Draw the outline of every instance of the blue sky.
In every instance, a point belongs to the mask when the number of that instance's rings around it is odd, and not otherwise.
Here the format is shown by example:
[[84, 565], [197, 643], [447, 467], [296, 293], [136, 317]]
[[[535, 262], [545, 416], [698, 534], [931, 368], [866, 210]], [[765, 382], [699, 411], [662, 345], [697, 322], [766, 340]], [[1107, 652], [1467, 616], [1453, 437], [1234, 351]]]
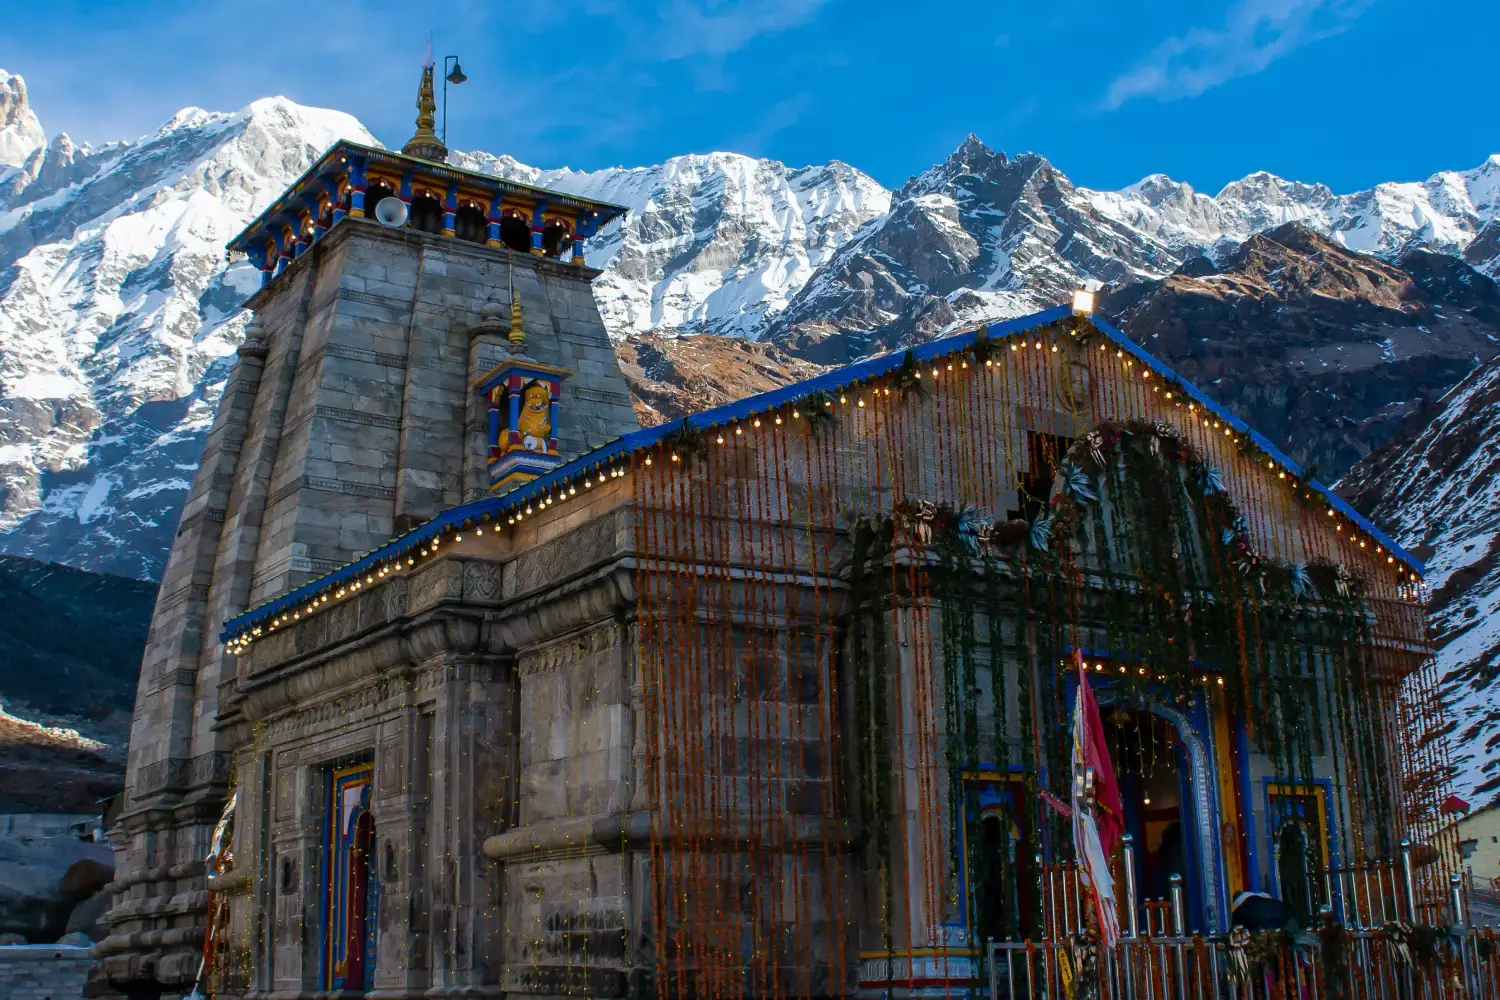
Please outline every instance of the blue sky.
[[1114, 188], [1160, 171], [1208, 192], [1259, 168], [1348, 191], [1388, 179], [1420, 179], [1437, 170], [1473, 167], [1500, 148], [1495, 80], [1486, 56], [1500, 32], [1500, 4], [1490, 0], [1085, 0], [895, 3], [882, 0], [452, 0], [439, 4], [361, 0], [213, 2], [53, 0], [14, 6], [0, 22], [0, 66], [25, 76], [44, 128], [92, 142], [148, 133], [183, 105], [230, 111], [271, 93], [356, 114], [386, 144], [400, 144], [411, 132], [417, 63], [430, 30], [437, 54], [457, 52], [471, 80], [449, 94], [450, 145], [510, 154], [539, 166], [595, 167], [654, 163], [674, 154], [726, 149], [800, 165], [840, 158], [892, 187], [944, 157], [971, 131], [997, 150], [1041, 152], [1082, 185]]

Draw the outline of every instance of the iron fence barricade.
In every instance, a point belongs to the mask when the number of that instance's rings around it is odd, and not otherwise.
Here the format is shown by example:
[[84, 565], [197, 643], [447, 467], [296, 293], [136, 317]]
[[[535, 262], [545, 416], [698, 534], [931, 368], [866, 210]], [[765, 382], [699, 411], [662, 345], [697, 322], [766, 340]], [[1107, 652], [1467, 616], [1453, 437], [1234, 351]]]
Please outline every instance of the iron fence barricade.
[[[1438, 950], [1413, 953], [1413, 943], [1381, 928], [1345, 928], [1343, 970], [1329, 967], [1332, 952], [1318, 935], [1303, 935], [1291, 943], [1259, 948], [1253, 959], [1225, 935], [1159, 936], [1148, 934], [1122, 938], [1114, 948], [1097, 952], [1093, 975], [1097, 976], [1096, 1000], [1500, 1000], [1500, 943], [1493, 928], [1456, 925], [1445, 936], [1434, 937]], [[1069, 1000], [1080, 995], [1078, 979], [1086, 964], [1077, 942], [1065, 940], [988, 941], [986, 953], [990, 1000]]]

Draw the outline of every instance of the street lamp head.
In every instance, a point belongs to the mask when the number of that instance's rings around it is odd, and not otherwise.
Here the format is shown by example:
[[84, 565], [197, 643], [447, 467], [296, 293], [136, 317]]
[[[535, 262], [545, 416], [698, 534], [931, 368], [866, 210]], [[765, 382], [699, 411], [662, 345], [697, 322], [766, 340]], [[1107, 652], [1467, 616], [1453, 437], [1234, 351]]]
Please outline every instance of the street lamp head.
[[446, 80], [455, 85], [463, 84], [468, 78], [462, 71], [459, 62], [455, 56], [453, 68], [447, 75]]

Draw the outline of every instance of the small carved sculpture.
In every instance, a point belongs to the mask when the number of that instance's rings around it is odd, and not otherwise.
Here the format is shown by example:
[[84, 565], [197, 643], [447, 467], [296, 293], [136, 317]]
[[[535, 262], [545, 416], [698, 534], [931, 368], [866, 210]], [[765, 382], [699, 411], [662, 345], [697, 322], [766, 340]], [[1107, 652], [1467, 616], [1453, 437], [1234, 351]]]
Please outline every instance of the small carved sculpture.
[[528, 451], [548, 453], [551, 434], [551, 401], [549, 388], [541, 382], [532, 382], [522, 391], [522, 403], [517, 423], [517, 429], [521, 437], [523, 447]]

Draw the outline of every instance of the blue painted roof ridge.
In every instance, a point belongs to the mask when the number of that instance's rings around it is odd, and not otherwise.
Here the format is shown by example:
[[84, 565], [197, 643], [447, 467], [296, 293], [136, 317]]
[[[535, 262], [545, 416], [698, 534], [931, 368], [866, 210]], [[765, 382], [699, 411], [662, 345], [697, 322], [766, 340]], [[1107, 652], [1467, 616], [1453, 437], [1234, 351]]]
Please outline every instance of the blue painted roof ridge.
[[[305, 596], [357, 578], [398, 552], [426, 543], [449, 527], [518, 507], [590, 468], [611, 463], [638, 450], [656, 445], [681, 429], [702, 430], [741, 419], [819, 391], [840, 389], [854, 382], [883, 375], [899, 368], [909, 350], [917, 361], [925, 362], [972, 346], [981, 327], [995, 340], [1073, 316], [1070, 306], [1058, 306], [1029, 315], [979, 327], [941, 339], [857, 361], [809, 378], [647, 428], [632, 431], [500, 496], [488, 497], [449, 509], [347, 565], [308, 582], [272, 600], [242, 613], [226, 622], [219, 638], [226, 640], [258, 622], [299, 605]], [[1255, 444], [1301, 479], [1304, 470], [1266, 438], [1102, 318], [1091, 314], [1088, 321], [1101, 333], [1162, 376], [1176, 382], [1193, 399], [1239, 432], [1247, 433]], [[1303, 479], [1308, 486], [1318, 491], [1332, 506], [1362, 528], [1420, 575], [1423, 565], [1318, 480]]]

